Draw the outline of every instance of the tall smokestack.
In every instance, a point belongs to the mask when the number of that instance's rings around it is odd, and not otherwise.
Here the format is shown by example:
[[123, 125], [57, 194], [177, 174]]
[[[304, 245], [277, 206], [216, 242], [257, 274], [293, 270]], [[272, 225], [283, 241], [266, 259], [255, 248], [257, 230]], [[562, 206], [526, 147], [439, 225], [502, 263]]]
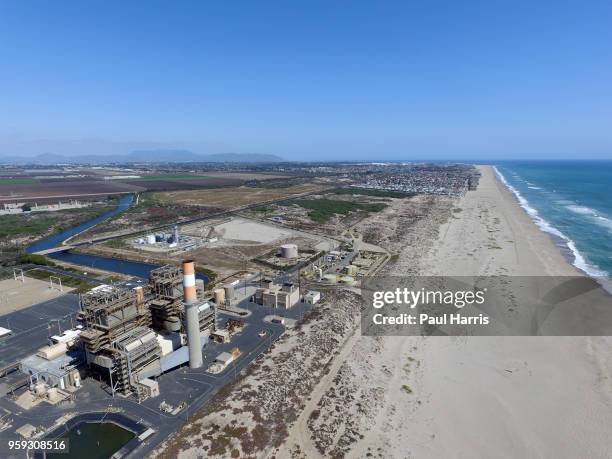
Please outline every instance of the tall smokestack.
[[195, 280], [195, 271], [194, 264], [193, 260], [186, 260], [182, 262], [183, 280], [184, 302], [186, 304], [195, 303], [197, 299], [196, 293]]
[[187, 335], [187, 341], [189, 353], [189, 364], [190, 368], [200, 368], [203, 364], [200, 336], [199, 321], [199, 306], [197, 302], [195, 279], [195, 272], [193, 260], [187, 260], [182, 263], [183, 275], [184, 304]]

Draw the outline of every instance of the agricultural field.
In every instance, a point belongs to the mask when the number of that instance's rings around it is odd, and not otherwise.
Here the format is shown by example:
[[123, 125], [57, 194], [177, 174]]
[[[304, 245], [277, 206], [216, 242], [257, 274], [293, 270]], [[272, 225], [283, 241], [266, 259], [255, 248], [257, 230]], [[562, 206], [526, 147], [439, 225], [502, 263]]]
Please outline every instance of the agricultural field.
[[4, 178], [0, 177], [0, 185], [29, 185], [39, 183], [38, 180], [30, 178]]
[[293, 186], [278, 188], [257, 188], [244, 186], [210, 190], [204, 189], [200, 190], [180, 191], [176, 191], [160, 193], [156, 193], [156, 198], [162, 203], [174, 203], [179, 202], [185, 205], [189, 205], [227, 209], [232, 209], [244, 206], [275, 200], [286, 198], [290, 198], [297, 195], [322, 191], [323, 186], [315, 184], [302, 184]]
[[144, 191], [144, 187], [127, 184], [114, 181], [76, 179], [50, 179], [46, 180], [22, 179], [7, 179], [10, 180], [34, 180], [33, 182], [23, 183], [4, 183], [0, 182], [0, 204], [4, 202], [20, 202], [26, 200], [35, 200], [40, 203], [46, 200], [51, 200], [77, 198], [83, 198], [89, 196], [111, 195], [120, 193]]
[[244, 181], [239, 179], [220, 177], [209, 177], [201, 175], [182, 174], [159, 175], [143, 176], [139, 178], [124, 180], [115, 180], [128, 185], [143, 187], [150, 191], [192, 190], [190, 189], [211, 188], [237, 186], [242, 185]]
[[[287, 177], [271, 174], [263, 174], [244, 172], [232, 172], [212, 171], [201, 174], [184, 172], [144, 174], [140, 172], [113, 170], [98, 170], [84, 169], [74, 176], [61, 176], [58, 170], [57, 175], [48, 171], [45, 176], [38, 176], [16, 175], [0, 177], [0, 204], [4, 202], [17, 202], [25, 200], [36, 200], [40, 203], [55, 199], [83, 198], [89, 196], [134, 192], [155, 191], [190, 190], [229, 187], [239, 187], [250, 181], [263, 184], [267, 181]], [[120, 178], [121, 175], [128, 176], [140, 176], [135, 178]]]

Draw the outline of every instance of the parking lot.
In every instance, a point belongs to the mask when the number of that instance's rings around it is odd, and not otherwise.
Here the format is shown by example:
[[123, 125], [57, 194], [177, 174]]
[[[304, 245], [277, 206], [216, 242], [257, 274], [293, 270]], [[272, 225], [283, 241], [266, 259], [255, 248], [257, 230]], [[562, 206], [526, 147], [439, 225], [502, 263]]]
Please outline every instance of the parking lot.
[[0, 338], [0, 368], [15, 362], [33, 353], [39, 348], [48, 344], [48, 337], [76, 325], [75, 317], [79, 307], [79, 300], [77, 295], [73, 294], [64, 295], [0, 317], [0, 326], [13, 330], [11, 335]]

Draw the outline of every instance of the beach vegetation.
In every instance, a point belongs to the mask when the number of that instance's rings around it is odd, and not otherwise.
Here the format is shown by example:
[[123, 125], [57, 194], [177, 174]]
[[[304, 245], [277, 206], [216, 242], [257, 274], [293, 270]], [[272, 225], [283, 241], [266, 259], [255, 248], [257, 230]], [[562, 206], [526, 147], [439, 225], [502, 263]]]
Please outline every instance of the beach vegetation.
[[335, 215], [347, 215], [351, 212], [356, 211], [361, 211], [369, 213], [379, 212], [386, 208], [386, 204], [380, 203], [363, 203], [340, 200], [326, 199], [300, 199], [292, 202], [292, 203], [309, 210], [308, 215], [310, 219], [318, 223], [325, 223]]
[[374, 189], [354, 187], [340, 187], [342, 188], [337, 188], [331, 191], [331, 193], [339, 195], [360, 195], [377, 197], [400, 198], [404, 198], [411, 197], [416, 195], [416, 193], [397, 191], [378, 189]]

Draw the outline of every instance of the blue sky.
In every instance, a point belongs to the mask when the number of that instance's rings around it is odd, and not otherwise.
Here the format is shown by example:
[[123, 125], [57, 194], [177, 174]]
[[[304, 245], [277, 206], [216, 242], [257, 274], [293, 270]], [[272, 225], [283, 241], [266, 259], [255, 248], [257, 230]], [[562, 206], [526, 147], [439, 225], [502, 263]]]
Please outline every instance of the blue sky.
[[75, 153], [116, 153], [143, 146], [186, 147], [202, 153], [270, 153], [293, 159], [612, 158], [612, 2], [600, 1], [427, 1], [177, 2], [35, 2], [3, 1], [0, 17], [0, 154]]

